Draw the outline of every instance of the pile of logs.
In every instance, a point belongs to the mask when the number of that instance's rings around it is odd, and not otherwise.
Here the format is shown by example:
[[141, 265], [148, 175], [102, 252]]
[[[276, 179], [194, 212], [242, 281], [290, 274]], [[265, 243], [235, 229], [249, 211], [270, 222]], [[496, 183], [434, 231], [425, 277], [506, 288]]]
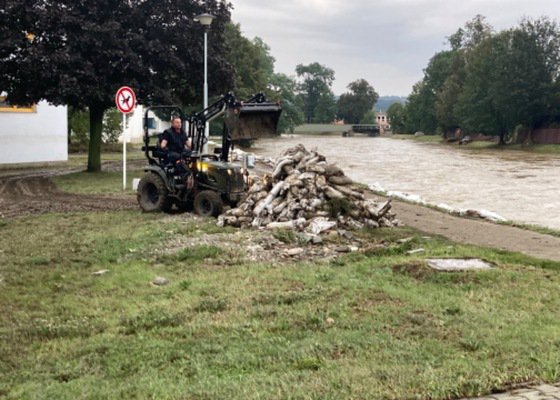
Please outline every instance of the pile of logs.
[[390, 199], [379, 205], [370, 199], [366, 199], [361, 189], [355, 187], [352, 180], [337, 166], [326, 161], [325, 157], [314, 151], [308, 151], [301, 144], [285, 151], [274, 166], [272, 172], [261, 177], [254, 177], [246, 198], [238, 207], [229, 210], [218, 218], [218, 224], [245, 227], [291, 228], [301, 231], [306, 230], [316, 234], [329, 229], [340, 228], [354, 229], [364, 227], [395, 226], [399, 223], [390, 211], [392, 205]]

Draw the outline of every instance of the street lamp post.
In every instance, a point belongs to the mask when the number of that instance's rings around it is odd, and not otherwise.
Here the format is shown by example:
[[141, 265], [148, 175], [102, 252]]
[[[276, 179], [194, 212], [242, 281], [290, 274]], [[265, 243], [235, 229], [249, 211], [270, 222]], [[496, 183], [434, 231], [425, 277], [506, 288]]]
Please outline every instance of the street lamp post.
[[[216, 17], [210, 14], [205, 13], [199, 15], [194, 18], [195, 21], [200, 23], [204, 28], [204, 75], [203, 96], [204, 100], [203, 106], [205, 110], [208, 106], [208, 94], [207, 71], [207, 37], [208, 31], [212, 22]], [[205, 142], [203, 146], [202, 152], [203, 154], [207, 153], [208, 149], [208, 145], [207, 144], [209, 136], [209, 124], [210, 123], [206, 122], [205, 127]]]

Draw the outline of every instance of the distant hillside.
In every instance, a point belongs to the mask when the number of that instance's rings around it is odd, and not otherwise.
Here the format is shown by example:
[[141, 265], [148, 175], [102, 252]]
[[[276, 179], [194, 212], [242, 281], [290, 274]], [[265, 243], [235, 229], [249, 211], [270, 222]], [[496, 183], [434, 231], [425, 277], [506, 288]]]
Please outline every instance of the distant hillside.
[[396, 96], [380, 96], [377, 102], [373, 108], [377, 111], [387, 111], [388, 108], [394, 103], [401, 102], [399, 103], [404, 104], [406, 101], [406, 97]]

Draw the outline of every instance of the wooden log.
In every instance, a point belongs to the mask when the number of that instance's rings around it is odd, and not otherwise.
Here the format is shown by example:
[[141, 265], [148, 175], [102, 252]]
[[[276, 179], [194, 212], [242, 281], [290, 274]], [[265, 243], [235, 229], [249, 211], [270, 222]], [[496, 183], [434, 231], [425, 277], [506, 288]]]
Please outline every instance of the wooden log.
[[253, 212], [253, 213], [255, 217], [259, 217], [262, 212], [277, 196], [284, 185], [284, 181], [280, 181], [275, 184], [275, 185], [266, 198], [260, 203], [256, 206]]
[[350, 197], [361, 200], [364, 200], [364, 195], [360, 193], [354, 191], [350, 188], [345, 186], [333, 185], [334, 188], [338, 191]]
[[342, 175], [344, 174], [341, 168], [334, 164], [328, 164], [328, 165], [324, 167], [325, 174], [328, 176], [335, 176]]
[[317, 165], [308, 165], [310, 166], [306, 166], [305, 169], [308, 172], [312, 172], [323, 175], [325, 174], [325, 172], [324, 168]]
[[266, 225], [267, 228], [270, 229], [293, 229], [294, 227], [294, 221], [292, 220], [288, 221], [280, 222], [272, 222]]
[[341, 186], [351, 185], [354, 181], [352, 179], [344, 175], [332, 175], [327, 177], [327, 179], [330, 183]]
[[384, 217], [387, 212], [391, 209], [391, 199], [389, 199], [384, 203], [376, 210], [377, 212], [378, 218], [380, 218]]
[[330, 199], [341, 199], [345, 198], [344, 194], [343, 194], [337, 190], [329, 186], [327, 186], [324, 188], [324, 192], [326, 196]]
[[272, 176], [275, 179], [279, 178], [281, 175], [283, 167], [294, 163], [293, 159], [291, 158], [285, 158], [277, 163], [277, 164], [273, 171]]

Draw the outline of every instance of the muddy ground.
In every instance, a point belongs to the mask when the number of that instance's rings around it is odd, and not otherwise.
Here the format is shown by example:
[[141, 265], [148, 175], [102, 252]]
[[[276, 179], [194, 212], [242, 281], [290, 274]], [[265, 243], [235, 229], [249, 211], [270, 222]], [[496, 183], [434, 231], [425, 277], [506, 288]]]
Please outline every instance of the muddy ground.
[[[519, 252], [535, 257], [560, 261], [560, 238], [521, 229], [480, 220], [463, 218], [450, 215], [421, 206], [393, 200], [393, 210], [404, 225], [412, 227], [431, 235], [441, 235], [456, 242]], [[0, 177], [0, 217], [11, 218], [53, 212], [106, 211], [139, 209], [134, 194], [93, 195], [73, 194], [60, 191], [52, 180], [52, 176], [73, 171], [61, 169], [40, 172], [35, 170], [30, 172], [20, 171], [9, 176]], [[118, 170], [120, 166], [116, 163], [104, 165], [105, 170]], [[370, 194], [371, 198], [377, 198], [375, 194]]]
[[[0, 178], [0, 217], [9, 218], [53, 212], [107, 211], [133, 209], [138, 207], [135, 197], [128, 194], [94, 195], [88, 195], [67, 193], [58, 189], [52, 179], [53, 176], [74, 172], [75, 170], [61, 168], [41, 171], [35, 169], [27, 171], [23, 170], [17, 170]], [[103, 166], [103, 170], [115, 170], [119, 168], [115, 163], [107, 163]]]

